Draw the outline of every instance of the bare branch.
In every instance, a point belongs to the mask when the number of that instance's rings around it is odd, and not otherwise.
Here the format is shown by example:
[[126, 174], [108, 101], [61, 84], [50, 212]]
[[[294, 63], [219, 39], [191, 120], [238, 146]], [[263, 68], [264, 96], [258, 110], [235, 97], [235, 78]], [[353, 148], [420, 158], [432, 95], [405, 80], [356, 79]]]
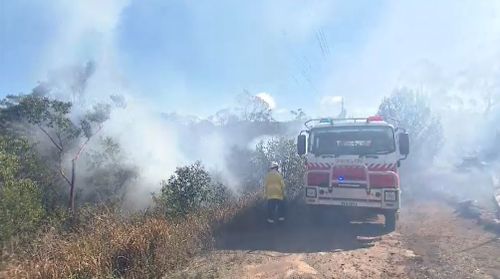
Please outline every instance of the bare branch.
[[[88, 143], [92, 137], [92, 136], [90, 137], [88, 137], [86, 141], [81, 145], [78, 151], [73, 159], [73, 161], [77, 161], [79, 158], [79, 157]], [[102, 128], [102, 125], [99, 125], [98, 129], [96, 131], [93, 136], [99, 133]]]
[[60, 156], [59, 161], [59, 171], [61, 175], [64, 179], [70, 186], [72, 185], [71, 181], [66, 175], [64, 171], [63, 165], [62, 161], [63, 163], [62, 157], [63, 153], [61, 152], [60, 151], [59, 158]]
[[69, 186], [71, 186], [71, 181], [64, 171], [63, 162], [63, 154], [64, 154], [62, 150], [60, 150], [59, 153], [59, 172]]
[[61, 151], [63, 151], [64, 148], [61, 136], [59, 132], [56, 132], [56, 135], [58, 139], [60, 147], [61, 147]]
[[68, 184], [71, 185], [71, 182], [64, 172], [63, 168], [62, 170], [62, 165], [60, 169], [59, 170], [59, 171], [61, 175]]
[[38, 125], [38, 126], [43, 133], [47, 135], [47, 136], [59, 151], [62, 151], [63, 150], [62, 146], [58, 144], [50, 134], [40, 125]]

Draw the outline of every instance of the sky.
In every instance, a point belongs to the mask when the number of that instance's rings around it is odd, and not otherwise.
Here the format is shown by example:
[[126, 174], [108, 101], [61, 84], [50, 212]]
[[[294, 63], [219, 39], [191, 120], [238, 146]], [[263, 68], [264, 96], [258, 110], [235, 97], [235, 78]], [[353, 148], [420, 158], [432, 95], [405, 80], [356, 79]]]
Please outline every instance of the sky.
[[339, 1], [300, 0], [210, 1], [110, 0], [106, 1], [28, 0], [0, 0], [0, 96], [30, 91], [40, 81], [45, 80], [50, 72], [71, 65], [82, 65], [91, 59], [97, 66], [96, 77], [89, 89], [97, 95], [127, 92], [158, 111], [207, 116], [223, 108], [234, 106], [240, 94], [247, 92], [258, 96], [271, 105], [277, 118], [289, 117], [289, 110], [301, 108], [311, 116], [330, 116], [340, 112], [339, 102], [343, 97], [349, 116], [364, 116], [375, 113], [383, 97], [400, 87], [420, 88], [442, 102], [448, 102], [449, 95], [459, 92], [462, 97], [477, 93], [486, 84], [498, 84], [500, 56], [500, 2], [492, 0], [391, 1], [379, 0]]

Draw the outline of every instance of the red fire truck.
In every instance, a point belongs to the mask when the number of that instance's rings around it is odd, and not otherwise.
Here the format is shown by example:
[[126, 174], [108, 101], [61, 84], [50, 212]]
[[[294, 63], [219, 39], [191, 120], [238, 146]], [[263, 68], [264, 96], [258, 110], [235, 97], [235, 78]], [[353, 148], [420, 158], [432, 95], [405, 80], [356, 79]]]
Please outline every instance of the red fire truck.
[[307, 129], [301, 132], [297, 140], [299, 154], [306, 156], [307, 166], [307, 171], [305, 175], [305, 202], [311, 208], [311, 212], [315, 212], [329, 208], [342, 210], [355, 208], [385, 216], [385, 227], [391, 231], [395, 229], [400, 203], [400, 182], [398, 169], [401, 163], [409, 155], [409, 137], [404, 129], [394, 127], [385, 121], [379, 115], [366, 118], [354, 118], [340, 119], [326, 118], [309, 120], [305, 124]]

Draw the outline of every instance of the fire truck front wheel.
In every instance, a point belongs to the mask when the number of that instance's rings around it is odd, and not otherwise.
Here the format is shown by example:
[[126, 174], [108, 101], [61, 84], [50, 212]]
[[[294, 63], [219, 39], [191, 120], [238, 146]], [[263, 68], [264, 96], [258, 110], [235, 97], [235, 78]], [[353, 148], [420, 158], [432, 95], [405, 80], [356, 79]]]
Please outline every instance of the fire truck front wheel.
[[392, 210], [384, 213], [385, 221], [385, 229], [389, 232], [391, 232], [395, 230], [396, 228], [396, 224], [398, 215], [397, 211], [393, 210]]

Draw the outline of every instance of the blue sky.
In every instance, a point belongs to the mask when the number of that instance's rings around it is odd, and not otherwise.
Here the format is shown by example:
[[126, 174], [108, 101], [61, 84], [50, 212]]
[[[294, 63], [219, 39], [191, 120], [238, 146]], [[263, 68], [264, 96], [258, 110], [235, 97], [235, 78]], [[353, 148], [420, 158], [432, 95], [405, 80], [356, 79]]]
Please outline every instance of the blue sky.
[[[328, 102], [332, 96], [343, 95], [352, 111], [369, 113], [374, 110], [382, 97], [401, 84], [404, 76], [415, 77], [421, 83], [429, 64], [441, 71], [454, 73], [463, 67], [457, 61], [465, 57], [463, 64], [472, 63], [470, 57], [478, 49], [492, 52], [494, 39], [498, 39], [498, 28], [490, 26], [498, 19], [498, 7], [493, 2], [480, 5], [473, 1], [446, 1], [436, 4], [431, 1], [364, 1], [164, 1], [155, 0], [137, 1], [62, 1], [20, 0], [16, 1], [0, 0], [0, 96], [29, 91], [52, 70], [72, 64], [81, 64], [90, 59], [95, 60], [103, 73], [99, 79], [108, 84], [101, 90], [117, 87], [151, 103], [159, 110], [193, 114], [207, 115], [235, 103], [239, 94], [246, 90], [254, 94], [266, 92], [275, 100], [277, 114], [300, 107], [313, 114], [323, 114], [338, 110], [338, 105]], [[488, 35], [491, 39], [483, 39], [485, 26]]]

